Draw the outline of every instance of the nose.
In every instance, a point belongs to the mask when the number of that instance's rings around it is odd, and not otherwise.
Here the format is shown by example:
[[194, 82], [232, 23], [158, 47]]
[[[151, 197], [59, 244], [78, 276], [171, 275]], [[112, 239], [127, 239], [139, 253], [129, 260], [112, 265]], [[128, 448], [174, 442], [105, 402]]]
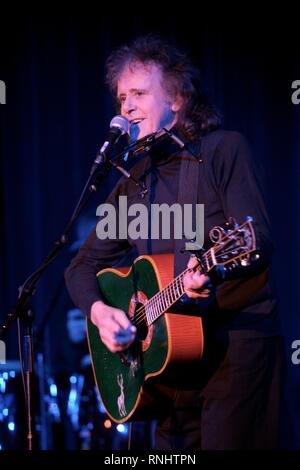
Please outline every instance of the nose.
[[134, 99], [132, 96], [128, 96], [123, 100], [122, 105], [122, 109], [123, 113], [128, 115], [133, 111], [136, 109], [135, 102], [134, 104]]

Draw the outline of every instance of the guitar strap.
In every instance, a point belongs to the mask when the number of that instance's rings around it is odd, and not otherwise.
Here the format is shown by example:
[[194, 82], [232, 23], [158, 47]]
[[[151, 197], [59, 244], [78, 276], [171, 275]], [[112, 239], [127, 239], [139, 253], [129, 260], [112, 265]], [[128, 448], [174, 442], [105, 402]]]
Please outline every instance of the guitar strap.
[[[194, 155], [196, 155], [200, 162], [187, 150], [184, 150], [182, 154], [182, 160], [180, 168], [178, 195], [178, 202], [183, 208], [183, 204], [192, 204], [193, 210], [193, 229], [195, 229], [195, 208], [197, 203], [205, 205], [207, 196], [204, 190], [205, 186], [203, 182], [210, 185], [215, 192], [217, 191], [216, 187], [213, 187], [213, 183], [208, 180], [205, 169], [206, 164], [210, 162], [213, 155], [219, 142], [224, 135], [222, 131], [214, 131], [204, 137], [198, 142], [191, 144], [190, 148]], [[185, 243], [191, 241], [185, 239], [183, 233], [183, 238], [175, 240], [174, 259], [174, 278], [186, 268], [190, 254], [189, 252], [182, 252], [185, 248]]]

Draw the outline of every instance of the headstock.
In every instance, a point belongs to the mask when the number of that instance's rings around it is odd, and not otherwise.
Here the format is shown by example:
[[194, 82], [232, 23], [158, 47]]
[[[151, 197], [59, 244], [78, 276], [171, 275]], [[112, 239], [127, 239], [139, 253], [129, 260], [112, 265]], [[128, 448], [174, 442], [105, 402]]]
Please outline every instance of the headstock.
[[242, 270], [248, 267], [261, 257], [257, 250], [257, 240], [253, 223], [253, 219], [248, 216], [246, 221], [239, 225], [233, 221], [225, 225], [225, 227], [217, 226], [210, 231], [210, 235], [213, 245], [210, 249], [204, 252], [194, 252], [199, 262], [201, 272], [213, 276], [214, 272], [217, 273], [217, 277], [222, 280], [228, 278], [233, 271]]
[[[236, 263], [240, 266], [248, 266], [253, 260], [257, 260], [259, 255], [255, 253], [257, 249], [256, 236], [252, 218], [248, 217], [246, 221], [239, 225], [235, 223], [224, 228], [220, 228], [219, 237], [215, 242], [212, 248], [214, 260], [216, 265], [225, 265], [229, 263], [236, 264]], [[219, 228], [218, 226], [211, 230], [213, 236], [216, 240], [216, 233]]]

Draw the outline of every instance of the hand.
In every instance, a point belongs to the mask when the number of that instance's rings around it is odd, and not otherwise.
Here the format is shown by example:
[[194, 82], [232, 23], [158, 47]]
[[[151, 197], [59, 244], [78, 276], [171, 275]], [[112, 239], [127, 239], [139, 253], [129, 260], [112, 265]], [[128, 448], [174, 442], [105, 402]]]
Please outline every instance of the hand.
[[[210, 278], [207, 276], [202, 274], [197, 270], [194, 271], [191, 271], [185, 274], [183, 279], [184, 289], [185, 293], [191, 298], [195, 299], [200, 298], [208, 298], [210, 294], [210, 290], [204, 286], [210, 283]], [[199, 264], [196, 257], [192, 256], [189, 261], [187, 268], [192, 269]]]
[[134, 340], [136, 332], [136, 327], [132, 325], [124, 311], [107, 305], [100, 301], [93, 302], [91, 309], [91, 322], [98, 328], [101, 340], [111, 352], [118, 352], [127, 349]]

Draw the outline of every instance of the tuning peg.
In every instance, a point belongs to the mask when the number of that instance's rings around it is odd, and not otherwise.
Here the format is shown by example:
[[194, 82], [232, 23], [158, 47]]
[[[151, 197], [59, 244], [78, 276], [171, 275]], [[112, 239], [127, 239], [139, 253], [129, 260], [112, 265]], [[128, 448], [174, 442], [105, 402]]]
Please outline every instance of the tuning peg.
[[244, 267], [246, 267], [250, 265], [250, 261], [249, 258], [245, 258], [241, 259], [241, 265]]
[[235, 221], [237, 220], [233, 217], [229, 217], [228, 223], [227, 223], [229, 227], [231, 227], [233, 229], [237, 228], [240, 225]]
[[257, 253], [252, 253], [251, 258], [252, 261], [256, 261], [260, 259], [260, 254], [256, 252]]
[[220, 242], [222, 238], [226, 235], [226, 231], [225, 230], [222, 226], [214, 226], [209, 232], [209, 236], [212, 243], [216, 243]]

